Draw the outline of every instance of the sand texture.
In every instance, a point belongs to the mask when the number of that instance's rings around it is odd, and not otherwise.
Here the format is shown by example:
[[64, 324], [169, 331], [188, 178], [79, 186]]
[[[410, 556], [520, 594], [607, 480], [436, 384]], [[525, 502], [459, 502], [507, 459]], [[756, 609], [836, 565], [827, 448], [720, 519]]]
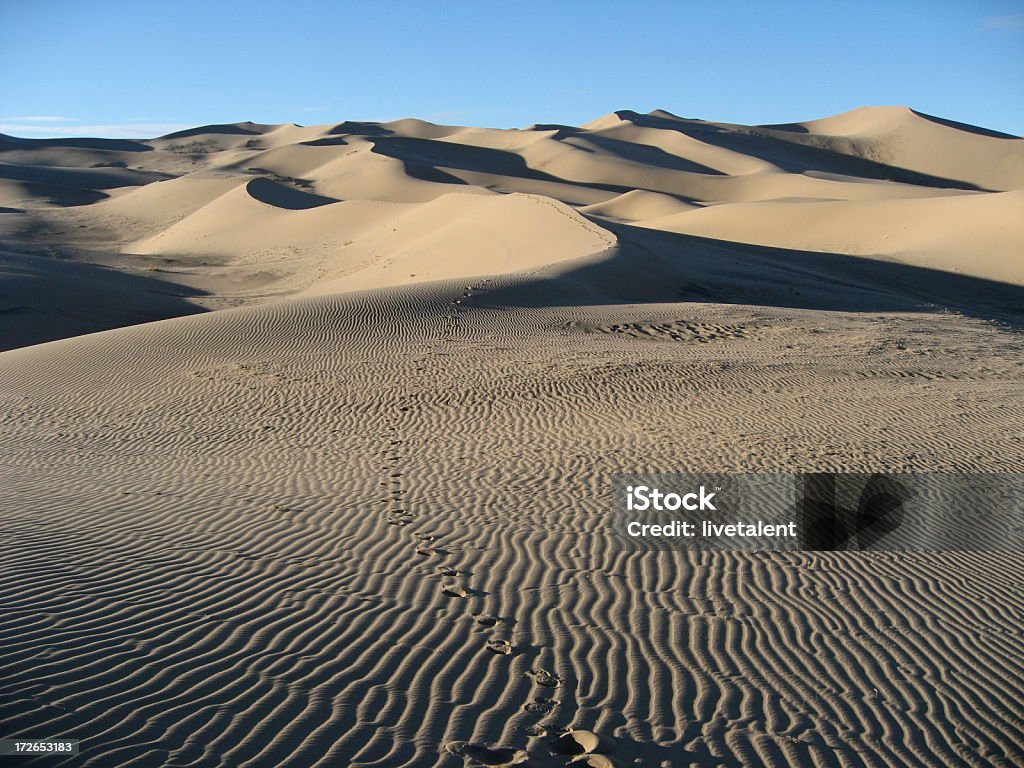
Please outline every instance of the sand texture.
[[795, 125], [741, 126], [621, 110], [585, 125], [502, 130], [434, 125], [417, 120], [308, 127], [243, 123], [199, 128], [152, 140], [0, 140], [0, 470], [0, 736], [59, 735], [83, 740], [81, 757], [37, 759], [36, 765], [238, 768], [328, 766], [1018, 766], [1024, 764], [1024, 553], [701, 553], [624, 551], [598, 516], [618, 471], [1024, 471], [1024, 141], [899, 108], [871, 108]]

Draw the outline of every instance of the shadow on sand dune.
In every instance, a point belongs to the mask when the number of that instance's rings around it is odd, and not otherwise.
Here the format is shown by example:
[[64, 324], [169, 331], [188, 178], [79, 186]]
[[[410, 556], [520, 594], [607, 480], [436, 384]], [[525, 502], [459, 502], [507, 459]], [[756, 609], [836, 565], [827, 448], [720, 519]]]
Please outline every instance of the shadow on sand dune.
[[[626, 110], [615, 113], [621, 118], [641, 127], [676, 131], [704, 143], [763, 160], [791, 173], [814, 172], [858, 177], [868, 179], [893, 181], [927, 187], [982, 191], [982, 188], [965, 181], [933, 176], [885, 164], [854, 155], [835, 144], [835, 140], [829, 137], [817, 136], [794, 130], [792, 126], [766, 126], [759, 128], [727, 128], [711, 123], [673, 119], [656, 115], [646, 115]], [[770, 135], [764, 131], [772, 130], [793, 135], [791, 140]], [[814, 146], [823, 142], [828, 146]]]
[[[614, 138], [580, 128], [556, 124], [537, 124], [528, 129], [539, 132], [553, 132], [552, 139], [586, 152], [594, 152], [583, 144], [590, 143], [620, 158], [633, 162], [657, 168], [710, 175], [726, 175], [720, 171], [685, 158], [669, 153], [658, 147], [648, 144], [636, 143]], [[575, 139], [578, 143], [568, 143], [566, 139]]]
[[114, 164], [95, 165], [88, 168], [73, 168], [25, 165], [12, 163], [1, 163], [0, 168], [0, 179], [13, 182], [31, 196], [64, 207], [88, 205], [109, 198], [105, 190], [140, 186], [170, 178], [168, 174], [128, 169]]
[[374, 145], [372, 152], [402, 161], [408, 174], [415, 178], [446, 183], [468, 184], [448, 171], [460, 171], [554, 183], [621, 193], [633, 191], [636, 187], [568, 180], [531, 168], [522, 156], [508, 151], [436, 140], [407, 137], [370, 138]]
[[132, 274], [87, 263], [65, 261], [38, 255], [18, 254], [0, 249], [0, 352], [69, 337], [147, 322], [200, 313], [206, 311], [186, 299], [205, 294], [153, 276]]
[[221, 135], [262, 135], [260, 130], [242, 127], [245, 125], [255, 125], [252, 123], [242, 123], [240, 124], [216, 124], [201, 126], [195, 128], [187, 129], [166, 134], [159, 137], [161, 139], [181, 139], [210, 134]]
[[16, 137], [5, 134], [0, 134], [0, 152], [52, 147], [121, 152], [151, 152], [154, 148], [140, 140], [122, 139], [87, 138], [55, 138], [35, 139]]
[[655, 168], [717, 176], [725, 176], [723, 172], [688, 159], [667, 152], [654, 146], [620, 140], [594, 133], [580, 136], [581, 141], [589, 142], [614, 155], [630, 162], [651, 166]]
[[617, 235], [621, 246], [612, 258], [562, 273], [554, 278], [530, 281], [490, 293], [493, 303], [523, 306], [550, 306], [619, 303], [705, 302], [742, 304], [844, 312], [901, 312], [948, 310], [1024, 329], [1024, 287], [948, 272], [858, 256], [768, 247], [652, 230], [601, 220], [600, 224]]
[[246, 188], [249, 195], [259, 201], [274, 207], [290, 210], [304, 210], [318, 207], [338, 202], [336, 198], [329, 197], [293, 188], [271, 180], [260, 177], [247, 183]]
[[961, 131], [991, 138], [1004, 139], [1022, 141], [1024, 137], [1013, 135], [977, 126], [943, 118], [931, 115], [911, 109], [911, 112], [921, 118], [940, 125]]

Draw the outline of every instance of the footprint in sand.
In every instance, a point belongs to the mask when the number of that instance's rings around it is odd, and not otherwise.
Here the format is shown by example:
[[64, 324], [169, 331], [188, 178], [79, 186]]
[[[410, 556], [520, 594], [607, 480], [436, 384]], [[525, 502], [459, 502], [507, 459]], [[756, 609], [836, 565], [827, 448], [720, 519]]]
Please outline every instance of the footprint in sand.
[[551, 713], [560, 703], [558, 700], [540, 697], [536, 697], [524, 706], [524, 710], [533, 714], [546, 715]]
[[457, 585], [446, 584], [441, 586], [441, 591], [448, 596], [459, 598], [466, 598], [469, 596], [469, 592], [465, 589]]
[[500, 618], [489, 614], [477, 614], [473, 616], [475, 622], [483, 626], [493, 627], [498, 624], [501, 620]]
[[513, 651], [513, 646], [508, 640], [500, 639], [487, 640], [486, 646], [488, 650], [500, 655], [510, 655]]
[[472, 765], [495, 766], [509, 766], [516, 765], [526, 762], [529, 758], [525, 751], [501, 747], [492, 747], [459, 741], [454, 741], [445, 745], [444, 750], [451, 755], [459, 756], [470, 759]]
[[525, 674], [532, 678], [536, 684], [546, 687], [555, 688], [560, 687], [564, 682], [562, 677], [552, 672], [539, 668], [535, 670], [532, 669]]

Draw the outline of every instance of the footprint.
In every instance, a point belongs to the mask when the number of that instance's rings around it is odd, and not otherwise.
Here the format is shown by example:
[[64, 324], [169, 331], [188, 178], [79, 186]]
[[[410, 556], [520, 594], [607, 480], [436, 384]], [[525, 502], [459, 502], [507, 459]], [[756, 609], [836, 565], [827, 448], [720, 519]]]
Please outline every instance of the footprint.
[[443, 593], [449, 596], [460, 598], [466, 598], [469, 594], [467, 590], [457, 585], [452, 585], [442, 585], [441, 589]]
[[534, 682], [541, 686], [553, 688], [560, 687], [563, 683], [563, 678], [555, 673], [540, 668], [535, 670], [531, 670], [525, 674], [533, 678]]
[[501, 747], [489, 747], [482, 745], [458, 741], [445, 744], [444, 749], [449, 754], [470, 759], [472, 765], [495, 766], [508, 766], [521, 764], [528, 760], [528, 755], [525, 751]]
[[492, 627], [499, 623], [502, 620], [500, 618], [489, 614], [478, 614], [473, 617], [476, 623], [485, 626]]
[[491, 651], [500, 655], [510, 655], [514, 648], [508, 640], [500, 639], [487, 640], [486, 647]]
[[533, 714], [540, 714], [545, 715], [550, 713], [561, 703], [557, 700], [544, 698], [538, 696], [524, 706], [524, 710]]

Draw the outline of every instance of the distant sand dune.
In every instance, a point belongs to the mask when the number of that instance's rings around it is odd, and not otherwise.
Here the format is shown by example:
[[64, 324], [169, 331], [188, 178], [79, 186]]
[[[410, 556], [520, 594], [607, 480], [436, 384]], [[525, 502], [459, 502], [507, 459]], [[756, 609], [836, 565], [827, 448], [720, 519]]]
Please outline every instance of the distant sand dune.
[[1024, 203], [1024, 190], [997, 194], [916, 199], [830, 202], [766, 202], [713, 206], [697, 211], [640, 221], [641, 226], [741, 243], [887, 258], [905, 263], [1024, 286]]
[[[158, 269], [203, 307], [216, 309], [289, 296], [546, 268], [599, 251], [584, 238], [571, 246], [565, 239], [590, 227], [578, 218], [542, 214], [543, 206], [475, 202], [451, 195], [507, 196], [516, 192], [576, 209], [597, 226], [630, 224], [736, 243], [882, 259], [1021, 285], [1021, 193], [994, 195], [981, 190], [1018, 190], [1024, 186], [1024, 140], [894, 107], [861, 109], [821, 120], [773, 126], [741, 126], [679, 117], [661, 109], [647, 114], [621, 110], [580, 127], [540, 124], [519, 131], [434, 125], [420, 120], [342, 123], [309, 127], [247, 123], [205, 126], [150, 140], [33, 140], [4, 137], [0, 159], [0, 238], [17, 248], [21, 242], [129, 271]], [[422, 215], [400, 206], [386, 210], [383, 204], [424, 205]], [[671, 250], [640, 259], [678, 260]], [[61, 320], [47, 320], [58, 336]], [[594, 235], [611, 243], [619, 235]], [[682, 241], [654, 240], [654, 247]]]

